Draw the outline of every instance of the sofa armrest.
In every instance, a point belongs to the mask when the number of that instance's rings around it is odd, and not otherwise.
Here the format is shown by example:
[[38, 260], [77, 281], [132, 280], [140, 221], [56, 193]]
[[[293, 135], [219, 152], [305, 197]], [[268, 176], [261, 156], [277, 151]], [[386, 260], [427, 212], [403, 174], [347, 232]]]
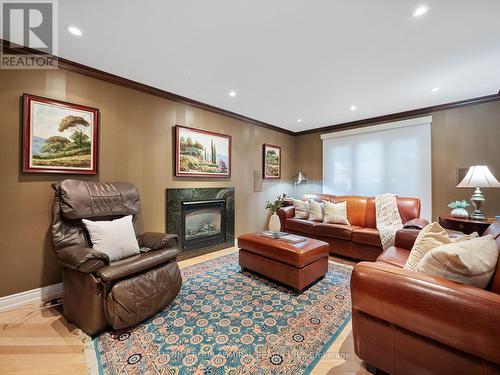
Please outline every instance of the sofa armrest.
[[360, 262], [354, 268], [351, 279], [352, 305], [353, 309], [364, 313], [422, 336], [495, 363], [500, 365], [500, 323], [500, 295], [468, 285], [460, 284], [443, 278], [430, 276], [379, 262], [372, 263]]
[[420, 230], [422, 229], [430, 223], [425, 219], [421, 218], [416, 218], [406, 222], [403, 226], [403, 228], [408, 229], [416, 229]]
[[109, 256], [102, 252], [89, 248], [78, 245], [74, 245], [61, 249], [57, 251], [57, 257], [59, 261], [63, 266], [86, 273], [92, 273], [107, 265], [110, 263]]
[[401, 229], [396, 232], [394, 247], [395, 246], [401, 248], [408, 249], [406, 250], [411, 250], [420, 231], [421, 230], [413, 229]]
[[281, 231], [284, 231], [285, 227], [285, 223], [288, 218], [293, 218], [295, 214], [293, 204], [292, 206], [288, 206], [280, 208], [277, 212], [277, 214], [280, 220], [281, 226]]
[[177, 240], [178, 236], [174, 234], [170, 234], [151, 232], [144, 232], [139, 237], [139, 246], [148, 248], [152, 250], [155, 250], [169, 248], [177, 248]]

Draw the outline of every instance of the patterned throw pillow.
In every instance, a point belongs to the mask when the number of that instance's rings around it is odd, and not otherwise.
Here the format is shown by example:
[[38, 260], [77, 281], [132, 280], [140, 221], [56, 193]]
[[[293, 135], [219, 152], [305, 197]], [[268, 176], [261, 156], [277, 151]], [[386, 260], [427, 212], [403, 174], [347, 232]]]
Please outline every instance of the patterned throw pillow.
[[486, 236], [453, 242], [433, 249], [426, 254], [417, 265], [416, 271], [435, 276], [441, 277], [461, 283], [475, 286], [484, 289], [489, 283], [494, 273], [499, 255], [497, 245], [491, 234]]
[[324, 218], [323, 223], [332, 223], [350, 225], [350, 224], [347, 218], [347, 203], [346, 201], [338, 203], [328, 202], [330, 201], [324, 201]]
[[297, 200], [298, 199], [293, 199], [293, 204], [295, 212], [294, 218], [301, 219], [308, 219], [309, 215], [309, 205], [307, 201]]
[[308, 220], [319, 221], [323, 221], [323, 204], [312, 199], [309, 199], [308, 203], [309, 205], [309, 215]]

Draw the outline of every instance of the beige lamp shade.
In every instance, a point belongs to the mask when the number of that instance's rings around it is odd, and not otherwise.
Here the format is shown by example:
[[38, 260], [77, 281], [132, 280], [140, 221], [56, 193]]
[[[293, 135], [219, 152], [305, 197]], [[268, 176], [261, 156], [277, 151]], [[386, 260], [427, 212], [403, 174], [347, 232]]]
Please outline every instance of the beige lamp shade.
[[471, 166], [463, 180], [456, 186], [459, 188], [475, 188], [500, 187], [500, 183], [493, 175], [490, 171], [487, 166], [483, 165], [479, 165], [475, 166]]

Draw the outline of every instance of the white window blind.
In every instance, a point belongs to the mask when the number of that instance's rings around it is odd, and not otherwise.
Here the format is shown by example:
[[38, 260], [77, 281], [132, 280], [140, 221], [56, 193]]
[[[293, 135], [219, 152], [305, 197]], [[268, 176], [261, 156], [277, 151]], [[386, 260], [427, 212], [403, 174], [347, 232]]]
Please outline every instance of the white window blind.
[[432, 116], [408, 120], [373, 126], [363, 129], [349, 130], [321, 135], [323, 142], [323, 192], [336, 195], [361, 195], [372, 196], [388, 192], [403, 196], [420, 198], [422, 206], [421, 217], [431, 220], [431, 128]]

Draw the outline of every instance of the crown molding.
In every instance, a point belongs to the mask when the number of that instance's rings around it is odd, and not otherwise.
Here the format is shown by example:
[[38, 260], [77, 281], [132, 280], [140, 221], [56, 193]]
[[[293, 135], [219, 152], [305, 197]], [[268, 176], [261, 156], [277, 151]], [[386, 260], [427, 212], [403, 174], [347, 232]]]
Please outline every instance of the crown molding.
[[418, 117], [432, 114], [434, 112], [459, 108], [479, 104], [491, 102], [500, 100], [500, 90], [499, 93], [458, 101], [441, 104], [397, 113], [390, 114], [349, 122], [301, 131], [295, 133], [296, 136], [311, 134], [316, 133], [334, 132], [376, 125], [381, 123]]
[[[248, 123], [254, 125], [289, 135], [297, 136], [316, 133], [333, 132], [380, 124], [380, 123], [411, 118], [430, 114], [433, 112], [452, 109], [500, 100], [500, 91], [496, 94], [489, 95], [422, 108], [349, 122], [332, 125], [296, 132], [249, 117], [189, 98], [134, 81], [114, 74], [83, 65], [73, 61], [55, 56], [58, 60], [58, 69], [76, 73], [159, 97], [179, 103], [188, 105]], [[3, 51], [13, 54], [38, 54], [47, 55], [31, 48], [20, 46], [14, 48], [10, 46], [10, 42], [0, 39], [0, 45]]]
[[46, 54], [30, 48], [21, 46], [14, 48], [10, 46], [10, 42], [0, 39], [0, 45], [3, 51], [7, 53], [20, 55], [33, 54], [40, 54], [57, 58], [58, 62], [58, 69], [72, 72], [80, 74], [128, 88], [159, 97], [179, 103], [188, 105], [215, 113], [254, 125], [286, 134], [295, 136], [294, 132], [256, 119], [230, 111], [205, 103], [160, 89], [107, 72], [83, 65], [73, 61], [59, 57]]

